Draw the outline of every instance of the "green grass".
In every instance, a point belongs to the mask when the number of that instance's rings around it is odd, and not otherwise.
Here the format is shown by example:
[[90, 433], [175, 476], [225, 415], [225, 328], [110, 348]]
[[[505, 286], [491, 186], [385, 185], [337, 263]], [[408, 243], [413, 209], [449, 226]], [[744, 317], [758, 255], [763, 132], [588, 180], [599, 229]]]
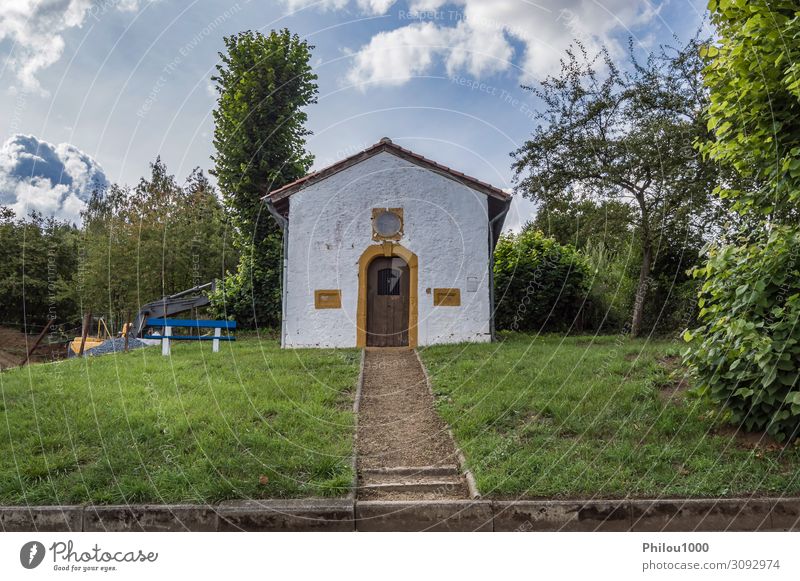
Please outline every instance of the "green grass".
[[705, 400], [680, 391], [671, 401], [659, 391], [676, 381], [677, 356], [681, 345], [666, 341], [629, 340], [623, 337], [535, 337], [507, 334], [500, 343], [430, 347], [421, 353], [431, 376], [440, 412], [451, 427], [483, 494], [501, 497], [580, 497], [729, 496], [747, 494], [800, 494], [800, 448], [795, 444], [783, 449], [776, 445], [753, 446], [723, 427], [724, 415]]
[[352, 479], [350, 460], [353, 443], [352, 401], [358, 373], [359, 352], [352, 350], [282, 350], [273, 342], [246, 340], [221, 346], [221, 352], [212, 355], [209, 343], [177, 343], [170, 358], [161, 357], [158, 346], [122, 354], [32, 366], [0, 373], [0, 504], [171, 502], [213, 502], [230, 499], [345, 495]]

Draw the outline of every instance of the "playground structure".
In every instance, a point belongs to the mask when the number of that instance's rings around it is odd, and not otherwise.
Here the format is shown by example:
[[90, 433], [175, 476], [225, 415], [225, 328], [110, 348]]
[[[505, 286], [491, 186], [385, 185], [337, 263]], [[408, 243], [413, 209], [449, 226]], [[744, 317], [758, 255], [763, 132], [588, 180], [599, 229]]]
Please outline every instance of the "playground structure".
[[[73, 339], [69, 345], [68, 356], [98, 355], [161, 343], [163, 355], [170, 355], [171, 340], [212, 341], [212, 352], [219, 352], [219, 341], [232, 341], [236, 338], [230, 333], [237, 327], [235, 322], [223, 320], [183, 319], [170, 319], [169, 316], [201, 308], [211, 303], [204, 291], [213, 290], [215, 285], [211, 281], [143, 305], [132, 322], [128, 320], [123, 326], [119, 338], [114, 338], [108, 328], [103, 317], [97, 318], [97, 333], [90, 336], [89, 331], [94, 325], [91, 313], [85, 315], [81, 336]], [[194, 334], [173, 334], [173, 328], [186, 328], [197, 330]], [[214, 329], [214, 335], [200, 335], [203, 329]], [[227, 335], [222, 335], [221, 330], [226, 330]]]

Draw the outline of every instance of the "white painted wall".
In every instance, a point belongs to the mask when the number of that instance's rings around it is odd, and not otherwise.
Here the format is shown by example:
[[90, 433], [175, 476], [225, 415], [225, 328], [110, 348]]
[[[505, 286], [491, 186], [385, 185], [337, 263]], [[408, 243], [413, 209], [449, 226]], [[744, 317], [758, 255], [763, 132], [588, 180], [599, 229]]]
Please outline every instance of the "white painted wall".
[[[490, 340], [490, 322], [488, 259], [488, 201], [486, 195], [387, 152], [383, 152], [307, 187], [290, 197], [286, 318], [284, 347], [353, 347], [356, 343], [356, 318], [358, 294], [358, 261], [365, 249], [373, 244], [371, 218], [373, 207], [402, 207], [404, 211], [404, 234], [399, 243], [418, 255], [418, 345]], [[342, 309], [314, 309], [314, 289], [342, 289]], [[432, 288], [461, 288], [461, 307], [434, 307]], [[467, 277], [478, 277], [478, 291], [467, 292]]]

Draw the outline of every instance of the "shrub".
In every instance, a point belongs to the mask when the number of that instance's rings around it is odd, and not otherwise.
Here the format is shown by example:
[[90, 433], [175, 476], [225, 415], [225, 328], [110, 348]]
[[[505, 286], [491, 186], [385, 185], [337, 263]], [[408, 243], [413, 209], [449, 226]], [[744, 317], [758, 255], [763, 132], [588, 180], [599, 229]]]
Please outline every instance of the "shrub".
[[746, 224], [730, 244], [711, 246], [706, 264], [694, 272], [703, 282], [699, 297], [699, 328], [684, 333], [691, 346], [685, 357], [696, 373], [700, 390], [728, 406], [733, 419], [749, 430], [763, 429], [780, 440], [797, 436], [800, 425], [800, 391], [797, 386], [800, 369], [800, 263], [798, 259], [800, 203], [800, 68], [797, 64], [800, 53], [800, 24], [796, 0], [710, 1], [711, 20], [717, 29], [717, 43], [706, 48], [705, 82], [711, 92], [707, 123], [715, 138], [699, 145], [709, 157], [735, 169], [748, 187], [718, 188], [719, 195], [730, 202]]
[[695, 270], [695, 275], [703, 280], [699, 301], [699, 327], [684, 334], [691, 347], [685, 355], [695, 370], [699, 381], [698, 390], [718, 402], [727, 404], [733, 421], [749, 430], [764, 430], [780, 440], [796, 436], [800, 427], [800, 386], [798, 382], [800, 361], [800, 230], [790, 226], [775, 227], [762, 244], [728, 245], [711, 247], [706, 265]]
[[519, 234], [502, 236], [496, 247], [494, 268], [496, 301], [496, 323], [498, 328], [508, 330], [565, 330], [571, 328], [586, 296], [588, 268], [584, 260], [572, 246], [558, 244], [554, 239], [546, 237], [540, 232], [528, 229]]

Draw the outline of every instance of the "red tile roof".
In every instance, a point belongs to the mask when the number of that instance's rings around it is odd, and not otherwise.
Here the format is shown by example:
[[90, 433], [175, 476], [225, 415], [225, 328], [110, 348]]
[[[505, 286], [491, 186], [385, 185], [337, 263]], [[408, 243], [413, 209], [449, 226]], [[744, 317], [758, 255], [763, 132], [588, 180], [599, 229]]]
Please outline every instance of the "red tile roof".
[[436, 162], [395, 144], [388, 138], [384, 137], [379, 142], [356, 154], [269, 192], [264, 198], [268, 198], [273, 202], [284, 200], [298, 191], [311, 184], [327, 178], [334, 174], [384, 151], [394, 154], [412, 163], [431, 170], [499, 200], [506, 201], [511, 198], [510, 194], [496, 187]]

